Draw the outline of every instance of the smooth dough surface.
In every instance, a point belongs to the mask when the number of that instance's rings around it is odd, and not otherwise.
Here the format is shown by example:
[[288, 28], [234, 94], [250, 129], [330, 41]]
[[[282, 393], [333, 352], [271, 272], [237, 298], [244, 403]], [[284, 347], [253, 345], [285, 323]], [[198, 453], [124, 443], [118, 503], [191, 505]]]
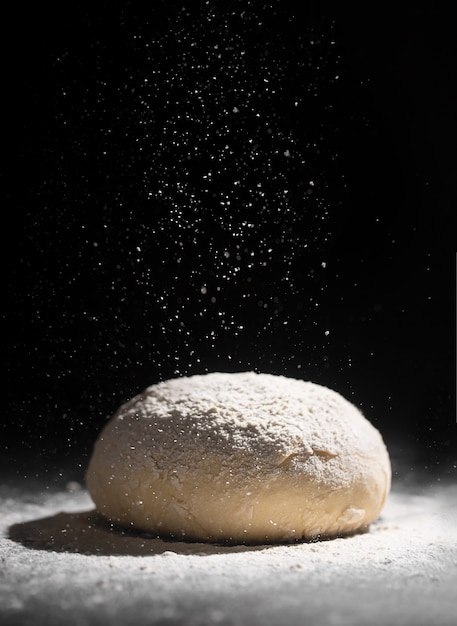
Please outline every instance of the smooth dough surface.
[[169, 380], [152, 386], [122, 406], [104, 428], [96, 442], [87, 473], [87, 486], [99, 513], [114, 523], [166, 537], [188, 538], [202, 541], [273, 542], [336, 536], [362, 529], [378, 517], [389, 491], [391, 475], [389, 456], [380, 434], [356, 408], [336, 392], [314, 383], [273, 375], [245, 372], [241, 373], [213, 373]]

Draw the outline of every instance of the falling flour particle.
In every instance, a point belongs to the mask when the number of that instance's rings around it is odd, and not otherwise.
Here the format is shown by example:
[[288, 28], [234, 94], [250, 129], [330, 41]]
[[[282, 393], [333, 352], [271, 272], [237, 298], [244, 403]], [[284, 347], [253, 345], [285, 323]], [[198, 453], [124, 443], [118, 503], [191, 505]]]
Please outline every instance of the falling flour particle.
[[391, 474], [389, 457], [380, 434], [355, 407], [334, 391], [313, 383], [279, 376], [248, 373], [214, 373], [170, 380], [152, 386], [122, 406], [105, 427], [97, 440], [87, 473], [87, 486], [99, 512], [114, 523], [161, 535], [209, 541], [272, 542], [335, 536], [363, 529], [379, 515], [389, 490]]

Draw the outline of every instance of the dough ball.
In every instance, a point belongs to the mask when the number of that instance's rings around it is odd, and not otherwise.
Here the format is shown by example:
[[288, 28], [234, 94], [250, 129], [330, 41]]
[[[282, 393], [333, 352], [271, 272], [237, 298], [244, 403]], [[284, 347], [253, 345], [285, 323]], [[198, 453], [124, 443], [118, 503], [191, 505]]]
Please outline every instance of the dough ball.
[[226, 541], [242, 543], [262, 543], [337, 536], [364, 528], [379, 515], [389, 490], [391, 474], [389, 457], [380, 434], [355, 407], [336, 392], [316, 384], [279, 376], [248, 373], [213, 373], [169, 380], [152, 386], [122, 406], [105, 427], [97, 440], [87, 473], [87, 485], [98, 511], [114, 523], [166, 537], [186, 538], [203, 541]]

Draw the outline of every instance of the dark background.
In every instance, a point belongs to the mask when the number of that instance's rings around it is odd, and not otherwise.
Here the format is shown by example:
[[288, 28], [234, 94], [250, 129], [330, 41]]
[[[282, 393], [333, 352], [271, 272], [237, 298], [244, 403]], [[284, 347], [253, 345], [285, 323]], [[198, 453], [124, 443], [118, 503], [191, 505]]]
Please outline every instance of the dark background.
[[[59, 6], [10, 7], [3, 21], [3, 144], [6, 163], [2, 172], [4, 260], [3, 353], [6, 363], [0, 436], [1, 464], [19, 474], [41, 473], [53, 475], [70, 466], [77, 479], [82, 476], [93, 441], [106, 418], [124, 401], [148, 385], [170, 376], [252, 369], [308, 379], [332, 387], [354, 402], [383, 433], [399, 473], [425, 468], [444, 476], [456, 469], [455, 378], [456, 39], [447, 9], [407, 2], [397, 6], [334, 9], [317, 2], [297, 10], [293, 3], [232, 2], [194, 5], [183, 18], [180, 3], [158, 2]], [[184, 169], [198, 196], [201, 176], [211, 164], [211, 129], [198, 157], [189, 164], [173, 143], [173, 129], [183, 136], [188, 129], [179, 112], [193, 112], [185, 92], [196, 82], [208, 90], [208, 120], [221, 124], [221, 108], [232, 107], [233, 83], [228, 57], [223, 58], [217, 82], [229, 101], [216, 100], [209, 73], [218, 65], [214, 59], [206, 74], [181, 71], [182, 85], [171, 92], [159, 76], [172, 76], [181, 54], [193, 49], [169, 31], [203, 36], [202, 64], [208, 44], [232, 41], [248, 50], [253, 65], [234, 77], [254, 90], [263, 71], [280, 81], [281, 94], [248, 97], [273, 124], [272, 142], [249, 117], [236, 126], [233, 161], [192, 210], [179, 195], [160, 201], [156, 192], [163, 181], [176, 185]], [[304, 161], [277, 159], [277, 169], [249, 171], [243, 160], [250, 130], [257, 137], [261, 155], [276, 146], [281, 156], [290, 136]], [[248, 173], [230, 210], [221, 210], [213, 198], [233, 182], [237, 168]], [[282, 217], [279, 187], [290, 186], [289, 212]], [[267, 192], [264, 212], [252, 190], [259, 180]], [[184, 206], [188, 229], [169, 217]], [[304, 200], [310, 180], [317, 181], [318, 193]], [[191, 129], [189, 149], [205, 134]], [[162, 128], [167, 129], [165, 151], [158, 148]], [[230, 223], [241, 232], [238, 241], [230, 235]], [[232, 11], [228, 30], [221, 27]], [[296, 95], [301, 106], [291, 108]]]

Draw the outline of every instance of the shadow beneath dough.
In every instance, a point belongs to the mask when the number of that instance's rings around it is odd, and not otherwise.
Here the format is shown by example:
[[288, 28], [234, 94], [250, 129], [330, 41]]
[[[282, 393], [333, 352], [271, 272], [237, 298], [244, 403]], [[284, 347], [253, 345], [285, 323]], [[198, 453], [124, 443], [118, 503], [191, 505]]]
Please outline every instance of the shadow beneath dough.
[[51, 516], [11, 525], [8, 533], [9, 539], [30, 549], [104, 556], [142, 556], [159, 555], [168, 552], [203, 556], [248, 551], [255, 551], [271, 548], [271, 545], [243, 545], [207, 543], [166, 539], [120, 528], [110, 524], [94, 510], [73, 513], [61, 512]]

